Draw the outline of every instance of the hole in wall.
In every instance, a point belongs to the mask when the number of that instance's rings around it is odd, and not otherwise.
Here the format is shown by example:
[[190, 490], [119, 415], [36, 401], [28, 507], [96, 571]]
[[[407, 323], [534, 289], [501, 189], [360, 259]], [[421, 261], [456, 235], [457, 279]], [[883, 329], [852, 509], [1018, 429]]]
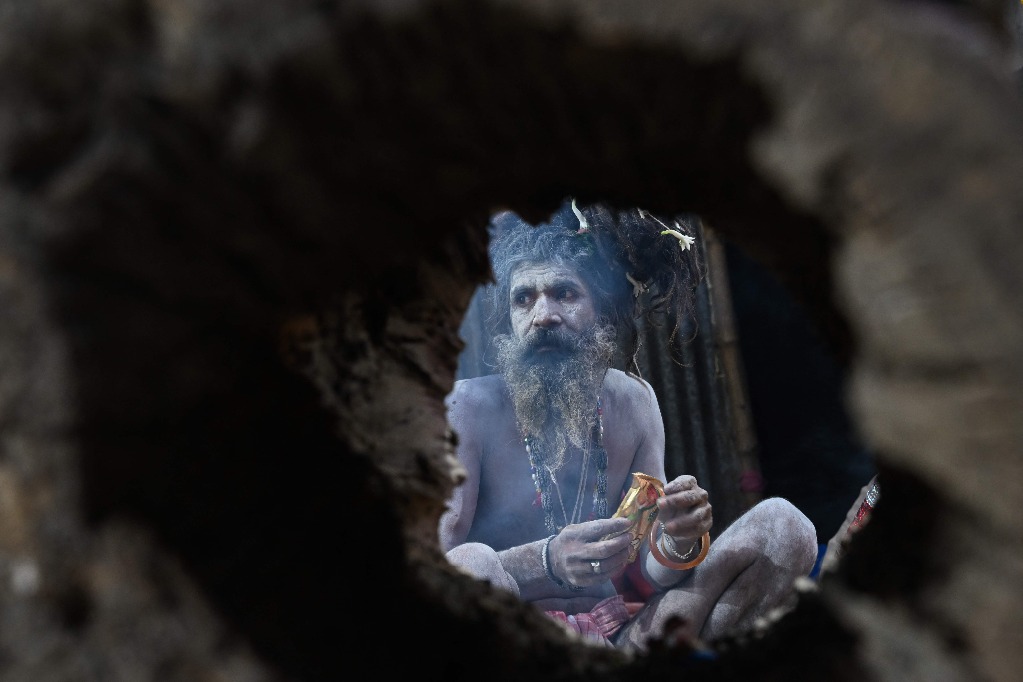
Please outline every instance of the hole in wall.
[[[440, 13], [417, 24], [374, 23], [368, 39], [338, 40], [350, 50], [339, 82], [369, 95], [350, 107], [343, 86], [324, 97], [321, 80], [335, 75], [326, 59], [305, 73], [303, 64], [286, 64], [253, 90], [267, 105], [267, 129], [285, 132], [264, 146], [294, 151], [295, 160], [253, 155], [264, 164], [257, 179], [234, 166], [231, 154], [210, 158], [227, 126], [204, 119], [217, 105], [176, 116], [174, 106], [161, 106], [158, 121], [143, 107], [125, 114], [132, 137], [158, 130], [156, 169], [113, 167], [69, 213], [85, 206], [97, 233], [72, 242], [53, 264], [66, 277], [61, 319], [77, 342], [75, 368], [87, 414], [84, 459], [87, 510], [95, 517], [128, 509], [164, 532], [172, 548], [185, 554], [242, 631], [267, 646], [266, 654], [302, 675], [320, 665], [340, 667], [332, 635], [323, 629], [352, 595], [323, 597], [316, 584], [331, 584], [332, 545], [316, 545], [290, 532], [282, 518], [311, 529], [333, 514], [337, 500], [336, 443], [328, 420], [312, 419], [316, 398], [279, 371], [263, 312], [281, 302], [272, 295], [297, 289], [309, 295], [311, 273], [358, 272], [359, 260], [415, 238], [417, 248], [439, 234], [447, 206], [468, 195], [478, 204], [504, 190], [540, 211], [539, 195], [557, 196], [577, 173], [594, 192], [619, 187], [622, 196], [647, 198], [660, 208], [699, 198], [727, 235], [759, 261], [764, 251], [752, 230], [791, 237], [785, 248], [822, 247], [815, 253], [789, 256], [819, 268], [804, 279], [827, 294], [827, 250], [812, 237], [825, 231], [820, 221], [791, 210], [748, 163], [749, 138], [769, 120], [770, 101], [735, 54], [708, 64], [681, 50], [614, 49], [581, 45], [571, 31], [541, 29], [530, 21], [495, 21], [482, 10], [474, 27]], [[332, 260], [311, 269], [320, 249], [314, 237], [283, 257], [273, 221], [303, 214], [274, 192], [312, 167], [325, 186], [349, 190], [347, 215], [379, 228], [382, 238], [359, 236], [355, 249], [330, 238]], [[474, 40], [470, 70], [453, 54], [437, 71], [416, 49], [442, 51], [445, 36]], [[388, 560], [373, 578], [398, 590], [406, 588], [401, 542], [381, 542]], [[245, 253], [234, 253], [230, 240], [191, 253], [181, 244], [200, 243], [239, 221], [245, 215]], [[402, 172], [430, 165], [443, 158], [445, 179], [455, 178], [438, 197], [423, 173], [410, 180]], [[282, 470], [294, 506], [281, 515], [261, 505], [259, 490], [272, 498]], [[325, 200], [300, 227], [309, 235], [325, 234], [334, 204]], [[260, 564], [268, 540], [303, 557], [302, 563]], [[303, 442], [300, 468], [274, 468], [276, 451], [292, 448]], [[245, 178], [223, 194], [205, 194], [211, 177], [237, 173]], [[399, 197], [400, 208], [377, 213], [379, 195]], [[244, 291], [244, 297], [208, 302], [212, 291]], [[687, 148], [701, 161], [684, 168], [674, 156]], [[573, 110], [591, 126], [581, 131], [565, 125]], [[525, 120], [539, 137], [519, 143], [519, 124]], [[515, 100], [507, 104], [506, 73], [515, 73]], [[367, 485], [358, 501], [372, 505], [380, 492]], [[677, 121], [688, 120], [699, 133], [686, 138]], [[321, 279], [353, 288], [353, 278]], [[372, 479], [370, 466], [349, 476]], [[565, 110], [569, 116], [552, 121], [546, 113]], [[198, 196], [194, 212], [176, 211]], [[645, 117], [673, 125], [644, 127]], [[223, 311], [247, 311], [225, 323]], [[168, 134], [176, 125], [191, 131], [179, 137]], [[417, 96], [401, 101], [402, 83]], [[347, 126], [355, 136], [330, 137]], [[735, 202], [735, 188], [741, 188], [747, 202]], [[248, 268], [262, 258], [273, 267]], [[269, 573], [275, 592], [262, 589]], [[247, 577], [240, 583], [232, 579], [233, 569]], [[463, 79], [449, 82], [445, 69]], [[578, 84], [583, 95], [563, 87]], [[371, 324], [379, 332], [382, 313]]]

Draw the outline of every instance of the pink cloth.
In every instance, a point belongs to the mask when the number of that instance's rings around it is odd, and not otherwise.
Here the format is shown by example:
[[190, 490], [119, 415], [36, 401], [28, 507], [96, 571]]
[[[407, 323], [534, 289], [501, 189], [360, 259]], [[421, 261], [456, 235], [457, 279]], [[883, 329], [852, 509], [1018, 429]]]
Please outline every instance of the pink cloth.
[[622, 626], [629, 619], [630, 614], [622, 595], [615, 595], [599, 602], [589, 612], [571, 615], [567, 615], [564, 611], [545, 611], [547, 615], [562, 622], [571, 630], [580, 635], [585, 639], [594, 643], [613, 646], [610, 639]]

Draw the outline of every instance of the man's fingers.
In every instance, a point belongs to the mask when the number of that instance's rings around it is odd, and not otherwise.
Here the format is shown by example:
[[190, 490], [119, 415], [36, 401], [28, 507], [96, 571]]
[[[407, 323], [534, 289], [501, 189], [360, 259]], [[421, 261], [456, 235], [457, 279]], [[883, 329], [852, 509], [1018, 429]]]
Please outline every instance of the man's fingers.
[[707, 503], [676, 514], [670, 517], [662, 517], [666, 532], [675, 537], [688, 537], [695, 538], [710, 530], [713, 524], [712, 510], [711, 505]]
[[[581, 566], [584, 574], [588, 577], [596, 578], [591, 582], [598, 582], [609, 577], [624, 567], [628, 560], [630, 544], [627, 538], [620, 537], [610, 540], [591, 544], [586, 546], [586, 554], [576, 566]], [[592, 565], [596, 563], [596, 568]]]
[[633, 524], [628, 518], [621, 518], [597, 519], [580, 525], [585, 528], [585, 532], [591, 541], [598, 540], [607, 536], [617, 536], [626, 533]]
[[562, 531], [565, 543], [560, 549], [564, 554], [564, 562], [573, 584], [583, 586], [596, 584], [615, 574], [627, 561], [632, 537], [628, 532], [632, 525], [628, 518], [612, 518], [595, 520], [567, 526]]
[[682, 475], [669, 482], [664, 486], [664, 491], [665, 495], [686, 491], [697, 487], [697, 482], [695, 477], [690, 475]]
[[673, 510], [681, 512], [693, 507], [708, 502], [708, 493], [701, 488], [697, 487], [676, 493], [667, 494], [657, 501], [660, 512], [664, 512]]
[[610, 538], [589, 544], [585, 550], [591, 554], [593, 558], [608, 558], [614, 555], [628, 551], [631, 544], [631, 536], [625, 533], [621, 533]]

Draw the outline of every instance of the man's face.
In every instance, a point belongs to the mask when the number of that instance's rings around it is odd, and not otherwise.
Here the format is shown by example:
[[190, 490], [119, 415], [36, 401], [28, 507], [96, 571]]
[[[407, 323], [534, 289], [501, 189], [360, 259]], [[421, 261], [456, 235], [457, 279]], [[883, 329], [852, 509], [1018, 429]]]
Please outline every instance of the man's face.
[[495, 337], [498, 365], [509, 387], [519, 426], [541, 444], [545, 460], [555, 471], [563, 464], [569, 443], [579, 448], [588, 443], [596, 425], [596, 399], [615, 350], [613, 326], [599, 324], [594, 299], [581, 278], [570, 268], [549, 263], [523, 266], [512, 274], [510, 285], [510, 308], [513, 334]]
[[558, 339], [575, 339], [593, 326], [597, 319], [596, 306], [588, 288], [580, 277], [570, 268], [550, 263], [526, 265], [515, 271], [510, 278], [510, 313], [512, 329], [516, 338], [530, 344], [532, 351], [539, 355], [564, 350], [564, 342]]

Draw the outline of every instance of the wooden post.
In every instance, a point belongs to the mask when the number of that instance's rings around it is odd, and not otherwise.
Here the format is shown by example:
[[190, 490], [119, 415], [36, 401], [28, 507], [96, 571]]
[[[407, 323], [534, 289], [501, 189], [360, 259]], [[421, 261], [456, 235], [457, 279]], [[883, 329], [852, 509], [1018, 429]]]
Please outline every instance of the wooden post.
[[711, 304], [711, 328], [717, 355], [720, 363], [720, 378], [724, 385], [728, 407], [731, 417], [732, 438], [742, 469], [739, 485], [747, 510], [762, 498], [763, 486], [758, 457], [758, 444], [746, 388], [745, 373], [738, 341], [738, 334], [735, 322], [724, 245], [713, 229], [704, 225], [703, 229], [706, 255], [708, 288]]

